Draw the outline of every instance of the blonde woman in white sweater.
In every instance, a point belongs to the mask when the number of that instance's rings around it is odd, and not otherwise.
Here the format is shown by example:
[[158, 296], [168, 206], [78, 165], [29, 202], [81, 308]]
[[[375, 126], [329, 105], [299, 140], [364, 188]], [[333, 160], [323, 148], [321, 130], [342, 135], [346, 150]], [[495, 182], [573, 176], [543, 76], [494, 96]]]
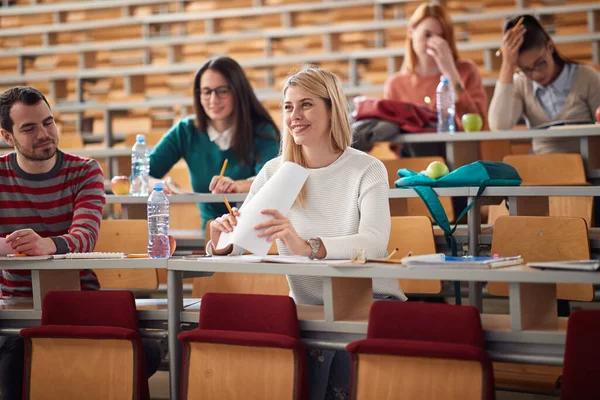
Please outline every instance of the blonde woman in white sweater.
[[[276, 242], [280, 254], [305, 256], [309, 258], [350, 259], [354, 249], [364, 249], [367, 257], [385, 257], [390, 233], [390, 219], [387, 172], [382, 162], [351, 147], [351, 135], [347, 101], [339, 81], [331, 72], [318, 67], [308, 66], [287, 79], [283, 88], [283, 112], [282, 155], [268, 162], [258, 174], [251, 187], [248, 199], [257, 193], [283, 162], [292, 161], [308, 169], [309, 177], [296, 203], [286, 217], [273, 210], [262, 210], [273, 218], [256, 226], [259, 235]], [[347, 392], [349, 383], [349, 358], [342, 352], [311, 350], [309, 360], [310, 391], [312, 399], [324, 399], [326, 394]], [[295, 303], [323, 305], [323, 286], [321, 277], [287, 276]], [[373, 285], [375, 297], [405, 300], [396, 280], [375, 279]], [[236, 215], [244, 209], [216, 218], [210, 227], [212, 239], [217, 242], [221, 232], [231, 232], [236, 224]], [[330, 370], [336, 378], [327, 383]], [[207, 251], [215, 251], [210, 242]], [[232, 249], [237, 253], [242, 249]]]

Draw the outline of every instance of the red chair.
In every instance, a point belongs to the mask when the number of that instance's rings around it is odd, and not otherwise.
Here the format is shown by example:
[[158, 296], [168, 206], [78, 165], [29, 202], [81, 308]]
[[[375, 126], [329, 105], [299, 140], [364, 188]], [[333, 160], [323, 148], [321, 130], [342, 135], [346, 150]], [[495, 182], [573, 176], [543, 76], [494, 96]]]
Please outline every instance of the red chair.
[[134, 295], [128, 291], [56, 291], [47, 293], [43, 302], [41, 326], [22, 330], [20, 335], [24, 338], [25, 350], [24, 399], [135, 399], [144, 400], [149, 399], [149, 392], [144, 350], [139, 332]]
[[202, 297], [199, 325], [198, 329], [181, 333], [179, 339], [183, 345], [183, 359], [181, 389], [181, 399], [208, 398], [206, 399], [278, 399], [303, 400], [306, 395], [305, 351], [299, 336], [299, 328], [295, 303], [292, 298], [286, 296], [214, 293], [207, 293]]
[[374, 399], [382, 400], [389, 399], [482, 399], [491, 400], [495, 399], [493, 367], [484, 349], [484, 336], [478, 311], [473, 307], [426, 303], [414, 303], [391, 301], [378, 301], [373, 303], [370, 311], [367, 338], [350, 344], [345, 348], [352, 355], [352, 373], [351, 400]]
[[579, 310], [572, 313], [569, 318], [568, 323], [561, 389], [560, 400], [595, 400], [600, 398], [600, 366], [598, 362], [600, 358], [600, 343], [598, 339], [600, 332], [600, 310]]

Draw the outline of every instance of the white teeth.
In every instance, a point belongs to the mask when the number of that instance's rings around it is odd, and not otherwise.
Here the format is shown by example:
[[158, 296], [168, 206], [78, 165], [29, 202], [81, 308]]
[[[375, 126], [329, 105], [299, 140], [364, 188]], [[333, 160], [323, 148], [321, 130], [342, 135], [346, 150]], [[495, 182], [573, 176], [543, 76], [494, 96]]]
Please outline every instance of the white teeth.
[[308, 125], [300, 125], [292, 127], [292, 130], [295, 132], [300, 132], [305, 130], [310, 126]]

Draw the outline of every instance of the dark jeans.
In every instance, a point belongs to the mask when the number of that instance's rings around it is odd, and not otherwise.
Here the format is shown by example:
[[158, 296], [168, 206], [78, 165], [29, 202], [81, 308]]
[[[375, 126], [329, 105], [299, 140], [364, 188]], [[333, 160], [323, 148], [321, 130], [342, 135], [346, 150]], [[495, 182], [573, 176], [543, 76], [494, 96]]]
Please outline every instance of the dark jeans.
[[[19, 336], [0, 336], [0, 400], [22, 400], [24, 366], [24, 340]], [[161, 361], [161, 355], [160, 348], [157, 341], [153, 339], [142, 339], [146, 360], [146, 366], [149, 378], [157, 371]]]

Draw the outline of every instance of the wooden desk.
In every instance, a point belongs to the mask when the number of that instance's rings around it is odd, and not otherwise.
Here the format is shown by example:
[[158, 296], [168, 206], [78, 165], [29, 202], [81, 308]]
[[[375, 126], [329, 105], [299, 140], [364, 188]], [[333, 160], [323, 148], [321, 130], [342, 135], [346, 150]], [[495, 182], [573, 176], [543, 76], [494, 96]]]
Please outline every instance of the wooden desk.
[[37, 311], [42, 310], [42, 302], [44, 294], [50, 290], [80, 290], [79, 270], [83, 269], [130, 268], [140, 268], [167, 269], [167, 259], [64, 259], [32, 260], [25, 257], [19, 257], [17, 258], [0, 258], [0, 269], [25, 270], [31, 270], [32, 282], [33, 309]]
[[472, 133], [460, 132], [454, 134], [438, 133], [405, 134], [397, 136], [396, 141], [400, 143], [446, 143], [446, 161], [451, 170], [459, 166], [464, 165], [479, 159], [478, 143], [481, 141], [531, 139], [543, 137], [548, 138], [580, 137], [580, 150], [589, 179], [600, 178], [600, 156], [597, 151], [590, 151], [596, 149], [598, 142], [596, 138], [600, 136], [600, 123], [595, 126], [580, 128], [575, 126], [562, 129], [526, 130], [515, 130], [488, 132], [476, 132]]
[[[336, 315], [341, 306], [336, 304], [341, 297], [347, 305], [348, 299], [343, 297], [343, 285], [354, 290], [357, 286], [361, 294], [370, 284], [370, 278], [409, 279], [438, 279], [456, 281], [479, 282], [493, 281], [510, 282], [510, 315], [481, 315], [486, 333], [486, 348], [494, 361], [561, 365], [564, 352], [566, 320], [557, 318], [555, 283], [587, 283], [600, 284], [600, 273], [565, 271], [539, 271], [520, 266], [493, 270], [435, 268], [409, 269], [399, 265], [377, 264], [347, 268], [314, 263], [300, 264], [251, 263], [238, 261], [232, 256], [230, 261], [217, 263], [201, 259], [194, 260], [172, 259], [168, 260], [169, 341], [171, 384], [171, 398], [177, 398], [181, 359], [177, 337], [182, 322], [197, 323], [199, 317], [189, 312], [183, 313], [182, 279], [217, 272], [305, 275], [323, 277], [324, 293], [324, 306], [298, 306], [298, 311], [303, 340], [308, 345], [338, 349], [344, 349], [344, 344], [365, 337], [367, 328], [367, 316], [364, 312], [366, 304], [370, 305], [370, 299], [357, 301], [357, 296], [351, 299], [356, 307], [351, 313]], [[364, 286], [354, 280], [367, 282]]]

